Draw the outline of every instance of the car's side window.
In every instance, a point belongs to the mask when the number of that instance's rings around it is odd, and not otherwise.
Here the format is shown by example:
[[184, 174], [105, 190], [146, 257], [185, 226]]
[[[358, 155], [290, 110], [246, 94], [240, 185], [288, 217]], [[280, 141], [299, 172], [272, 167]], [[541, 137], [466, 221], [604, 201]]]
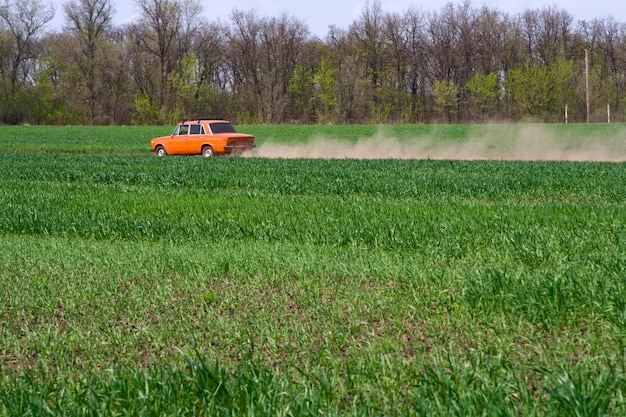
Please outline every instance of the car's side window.
[[189, 126], [190, 125], [180, 125], [178, 134], [181, 135], [186, 135], [188, 134]]
[[190, 134], [195, 135], [205, 134], [204, 133], [202, 125], [198, 124], [193, 124], [191, 125], [190, 126]]

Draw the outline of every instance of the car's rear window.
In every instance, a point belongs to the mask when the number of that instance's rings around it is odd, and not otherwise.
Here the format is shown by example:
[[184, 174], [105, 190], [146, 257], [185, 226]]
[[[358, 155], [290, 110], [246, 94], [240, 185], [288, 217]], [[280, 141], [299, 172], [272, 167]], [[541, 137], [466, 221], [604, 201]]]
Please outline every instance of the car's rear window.
[[220, 122], [218, 123], [211, 123], [210, 126], [211, 130], [214, 134], [217, 133], [236, 133], [236, 129], [235, 128], [231, 123], [225, 122]]

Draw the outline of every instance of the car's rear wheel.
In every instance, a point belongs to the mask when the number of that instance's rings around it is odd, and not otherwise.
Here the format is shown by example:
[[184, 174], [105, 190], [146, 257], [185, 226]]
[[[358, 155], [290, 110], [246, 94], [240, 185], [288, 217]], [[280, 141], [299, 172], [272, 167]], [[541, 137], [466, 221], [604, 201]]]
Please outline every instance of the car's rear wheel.
[[162, 146], [157, 146], [156, 150], [155, 151], [157, 156], [161, 157], [166, 155], [167, 154], [165, 148]]
[[202, 156], [207, 158], [214, 157], [215, 155], [215, 153], [212, 147], [207, 145], [202, 148]]

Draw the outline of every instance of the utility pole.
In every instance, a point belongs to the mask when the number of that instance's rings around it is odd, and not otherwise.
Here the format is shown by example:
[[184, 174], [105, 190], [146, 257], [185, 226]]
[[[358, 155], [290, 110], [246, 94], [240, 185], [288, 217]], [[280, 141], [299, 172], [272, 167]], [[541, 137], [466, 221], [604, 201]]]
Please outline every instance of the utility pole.
[[590, 94], [589, 89], [589, 70], [588, 55], [588, 51], [589, 50], [585, 49], [585, 77], [586, 89], [585, 87], [586, 93], [586, 122], [589, 123], [590, 119], [590, 105], [589, 98]]

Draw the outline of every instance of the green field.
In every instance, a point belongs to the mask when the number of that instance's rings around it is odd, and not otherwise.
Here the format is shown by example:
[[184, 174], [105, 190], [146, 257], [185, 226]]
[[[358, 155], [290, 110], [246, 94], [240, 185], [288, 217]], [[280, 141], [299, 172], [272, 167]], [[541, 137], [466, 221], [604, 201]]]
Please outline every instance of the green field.
[[[239, 131], [255, 134], [259, 147], [268, 144], [300, 144], [322, 140], [345, 144], [353, 144], [365, 139], [383, 144], [392, 139], [403, 145], [427, 142], [430, 146], [423, 148], [428, 151], [459, 146], [466, 148], [478, 145], [491, 149], [506, 149], [526, 142], [544, 149], [572, 150], [581, 149], [591, 154], [596, 153], [598, 147], [603, 148], [607, 154], [616, 153], [621, 159], [626, 160], [626, 124], [559, 124], [535, 125], [513, 124], [472, 125], [284, 125], [238, 126]], [[151, 127], [139, 126], [104, 126], [96, 127], [74, 126], [0, 126], [1, 152], [103, 154], [107, 155], [140, 156], [149, 154], [149, 138], [171, 134], [172, 126]], [[539, 150], [536, 154], [540, 160], [549, 157]], [[428, 158], [428, 153], [415, 155], [420, 158]]]
[[[169, 133], [170, 127], [0, 127], [0, 415], [7, 415], [551, 415], [626, 415], [626, 167], [625, 163], [553, 161], [461, 161], [447, 160], [153, 157], [147, 150], [149, 137]], [[525, 127], [515, 125], [494, 126], [251, 126], [240, 130], [255, 133], [260, 144], [271, 141], [294, 144], [320, 137], [350, 142], [377, 135], [392, 136], [403, 142], [422, 136], [435, 141], [466, 141], [478, 135], [507, 138]], [[550, 125], [545, 128], [571, 148], [606, 137], [613, 144], [624, 125]]]

